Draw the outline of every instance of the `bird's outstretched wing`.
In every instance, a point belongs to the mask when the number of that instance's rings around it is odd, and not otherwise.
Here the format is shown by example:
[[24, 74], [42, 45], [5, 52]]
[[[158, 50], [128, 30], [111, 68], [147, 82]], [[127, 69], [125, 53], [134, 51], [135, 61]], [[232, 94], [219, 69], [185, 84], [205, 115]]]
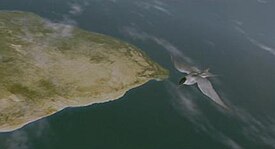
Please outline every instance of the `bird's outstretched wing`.
[[214, 101], [214, 102], [223, 107], [226, 109], [229, 109], [223, 102], [220, 98], [219, 96], [214, 89], [211, 83], [208, 79], [200, 77], [196, 77], [196, 80], [199, 88], [202, 92], [204, 94]]
[[188, 74], [192, 72], [200, 72], [200, 70], [195, 67], [188, 66], [188, 65], [183, 63], [181, 59], [177, 57], [171, 56], [171, 59], [174, 65], [177, 70], [183, 73], [187, 73]]

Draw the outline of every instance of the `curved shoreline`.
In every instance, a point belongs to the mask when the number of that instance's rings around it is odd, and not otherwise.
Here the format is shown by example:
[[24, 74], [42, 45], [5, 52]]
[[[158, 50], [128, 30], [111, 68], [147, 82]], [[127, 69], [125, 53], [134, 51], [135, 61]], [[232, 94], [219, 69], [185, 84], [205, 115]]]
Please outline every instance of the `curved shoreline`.
[[0, 61], [0, 132], [9, 132], [20, 128], [30, 123], [58, 112], [68, 107], [81, 107], [99, 103], [111, 101], [120, 98], [129, 90], [142, 85], [151, 80], [161, 80], [167, 77], [169, 72], [158, 64], [150, 59], [147, 55], [138, 48], [130, 44], [112, 37], [96, 33], [86, 31], [80, 28], [52, 22], [32, 13], [0, 11], [0, 17], [5, 27], [0, 33], [3, 37], [0, 42], [4, 43], [0, 49], [4, 56]]
[[7, 129], [1, 129], [0, 127], [0, 133], [7, 133], [15, 131], [24, 127], [27, 125], [48, 117], [62, 111], [67, 108], [79, 108], [93, 105], [94, 104], [99, 104], [109, 102], [120, 99], [121, 98], [129, 91], [133, 89], [143, 85], [149, 82], [150, 81], [154, 80], [159, 81], [159, 79], [157, 78], [152, 78], [145, 81], [142, 83], [134, 85], [128, 89], [125, 89], [125, 91], [123, 91], [117, 96], [112, 98], [104, 99], [98, 101], [94, 101], [90, 103], [81, 105], [77, 105], [73, 106], [69, 105], [70, 106], [63, 106], [65, 107], [57, 110], [57, 111], [50, 114], [39, 117], [26, 122], [20, 125], [17, 126], [19, 127], [15, 127]]

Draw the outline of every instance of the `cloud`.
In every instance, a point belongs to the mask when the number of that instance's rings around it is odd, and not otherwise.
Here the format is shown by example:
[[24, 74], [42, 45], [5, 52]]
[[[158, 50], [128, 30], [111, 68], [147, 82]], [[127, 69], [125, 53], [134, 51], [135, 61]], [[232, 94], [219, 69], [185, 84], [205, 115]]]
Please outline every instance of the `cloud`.
[[175, 46], [166, 40], [149, 34], [145, 32], [139, 30], [133, 27], [123, 27], [121, 30], [121, 31], [124, 35], [129, 36], [135, 40], [141, 40], [146, 41], [144, 40], [149, 40], [154, 42], [165, 49], [171, 55], [176, 55], [180, 57], [186, 62], [190, 64], [194, 64], [194, 62], [189, 57], [185, 55]]
[[[184, 89], [178, 87], [177, 85], [170, 81], [166, 81], [166, 88], [168, 92], [171, 96], [171, 103], [173, 107], [177, 110], [179, 114], [190, 121], [193, 125], [193, 126], [197, 131], [202, 132], [208, 135], [215, 140], [220, 142], [233, 149], [243, 149], [241, 142], [237, 142], [233, 139], [239, 140], [235, 137], [237, 136], [232, 136], [228, 135], [221, 130], [215, 127], [214, 122], [210, 120], [201, 107], [196, 103], [196, 99], [194, 95]], [[239, 127], [241, 131], [239, 133], [243, 137], [252, 142], [256, 144], [264, 144], [273, 148], [275, 148], [275, 120], [273, 119], [267, 121], [263, 119], [259, 119], [247, 112], [238, 107], [235, 106], [229, 102], [227, 102], [228, 106], [230, 107], [230, 111], [219, 113], [226, 117], [230, 117], [232, 120], [232, 122], [241, 123]]]
[[238, 20], [232, 20], [232, 22], [239, 26], [242, 26], [244, 23], [242, 21]]
[[[171, 95], [171, 103], [173, 107], [177, 110], [179, 114], [190, 121], [193, 125], [197, 131], [203, 132], [207, 134], [212, 138], [220, 142], [233, 149], [243, 149], [241, 142], [237, 142], [236, 136], [232, 136], [228, 135], [221, 130], [215, 127], [215, 123], [211, 120], [196, 101], [196, 97], [189, 91], [192, 91], [192, 87], [187, 89], [180, 88], [175, 84], [168, 80], [165, 83], [167, 92]], [[230, 107], [230, 111], [227, 111], [216, 109], [218, 113], [225, 117], [229, 117], [233, 121], [237, 123], [241, 123], [240, 128], [241, 130], [240, 135], [254, 143], [263, 144], [275, 148], [275, 120], [272, 119], [268, 122], [259, 119], [254, 116], [240, 107], [238, 107], [226, 100], [228, 107]], [[154, 42], [165, 49], [169, 54], [175, 54], [180, 55], [185, 61], [189, 61], [189, 64], [193, 64], [193, 60], [186, 56], [175, 46], [166, 40], [161, 38], [156, 37], [138, 29], [133, 27], [124, 27], [121, 31], [127, 36], [128, 36], [135, 40], [150, 41]], [[249, 42], [254, 42], [255, 45], [261, 46], [261, 48], [265, 48], [265, 50], [271, 52], [268, 48], [252, 40]], [[236, 25], [236, 30], [242, 33], [247, 34], [241, 27], [237, 26]], [[226, 94], [220, 91], [219, 92], [223, 100], [225, 100]], [[221, 82], [218, 84], [223, 84], [218, 78], [214, 78], [215, 82]]]
[[118, 0], [108, 0], [113, 3], [119, 2], [118, 1]]
[[73, 17], [80, 15], [84, 12], [85, 8], [90, 5], [89, 1], [85, 0], [81, 1], [72, 3], [70, 2], [66, 4], [69, 6], [69, 11], [65, 14], [62, 15], [62, 20], [58, 22], [53, 22], [49, 20], [46, 20], [45, 22], [46, 26], [47, 26], [53, 29], [59, 33], [60, 35], [60, 37], [68, 37], [72, 35], [72, 32], [74, 28], [74, 26], [77, 26], [78, 24], [77, 22]]
[[69, 11], [65, 14], [62, 15], [62, 20], [58, 22], [53, 22], [49, 20], [47, 20], [45, 21], [45, 25], [50, 28], [57, 32], [56, 37], [69, 37], [71, 36], [74, 29], [74, 27], [78, 25], [77, 21], [74, 19], [72, 18], [74, 17], [82, 14], [85, 9], [89, 4], [89, 1], [83, 0], [85, 1], [70, 3], [72, 2], [67, 3], [67, 4], [69, 7]]
[[185, 89], [177, 87], [179, 86], [170, 81], [166, 81], [165, 83], [167, 91], [172, 97], [170, 101], [171, 101], [173, 107], [177, 110], [179, 114], [185, 118], [187, 118], [193, 125], [194, 128], [195, 126], [196, 131], [205, 133], [215, 140], [219, 141], [227, 146], [228, 146], [233, 149], [242, 149], [241, 145], [229, 137], [222, 133], [219, 129], [215, 128], [213, 124], [208, 119], [207, 114], [206, 116], [200, 107], [196, 102], [196, 97], [192, 96], [190, 92]]
[[82, 3], [78, 2], [79, 3], [68, 3], [68, 5], [70, 8], [70, 9], [67, 14], [63, 14], [62, 17], [61, 21], [55, 22], [54, 22], [50, 20], [45, 20], [44, 22], [46, 27], [47, 27], [55, 31], [56, 32], [54, 35], [54, 36], [59, 37], [71, 37], [74, 30], [74, 27], [78, 25], [78, 22], [72, 17], [82, 14], [82, 11], [83, 13], [85, 7], [89, 5], [90, 4], [86, 1], [82, 1]]
[[173, 15], [172, 14], [168, 9], [166, 9], [163, 7], [157, 5], [153, 5], [153, 9], [154, 7], [155, 9], [165, 13], [169, 15]]
[[199, 106], [196, 102], [196, 98], [190, 93], [190, 90], [187, 90], [181, 87], [181, 89], [179, 86], [172, 82], [168, 80], [165, 83], [166, 89], [171, 96], [172, 97], [170, 101], [174, 109], [183, 117], [188, 119], [193, 125], [196, 129], [198, 131], [208, 132], [208, 131], [213, 128], [209, 125], [208, 120], [206, 120], [203, 116], [203, 114]]
[[12, 134], [8, 139], [6, 143], [6, 148], [9, 149], [29, 149], [29, 145], [28, 134], [26, 132], [22, 131], [17, 131], [13, 133]]
[[[235, 26], [237, 25], [234, 26], [235, 30], [236, 30], [240, 33], [244, 35], [248, 35], [247, 34], [240, 26], [242, 25]], [[235, 23], [237, 24], [236, 21]]]
[[32, 126], [32, 131], [29, 131], [25, 129], [27, 128], [22, 128], [9, 133], [9, 136], [6, 137], [4, 142], [5, 149], [28, 149], [32, 148], [33, 144], [32, 139], [31, 138], [35, 137], [36, 139], [38, 138], [47, 136], [51, 131], [50, 131], [51, 129], [49, 124], [47, 120], [46, 119], [42, 119], [40, 120], [35, 122], [35, 125]]
[[141, 31], [138, 31], [136, 28], [132, 27], [122, 27], [121, 31], [124, 35], [129, 36], [134, 39], [143, 40], [151, 40], [151, 36], [145, 32]]
[[203, 42], [207, 45], [211, 47], [215, 47], [216, 45], [213, 41], [206, 39], [205, 39], [201, 42]]
[[[89, 0], [82, 0], [78, 1], [70, 2], [67, 3], [69, 7], [69, 9], [68, 13], [73, 16], [76, 16], [81, 15], [90, 4], [91, 1]], [[110, 0], [114, 2], [117, 0]]]
[[265, 4], [268, 3], [268, 0], [257, 0], [258, 4], [259, 3]]
[[26, 130], [26, 128], [22, 128], [18, 130], [11, 132], [10, 131], [10, 135], [5, 139], [3, 146], [4, 144], [5, 149], [28, 149], [32, 148], [32, 139], [31, 141], [30, 137], [37, 137], [35, 138], [44, 137], [50, 132], [50, 126], [47, 120], [46, 119], [42, 119], [40, 120], [35, 122], [35, 125], [31, 126], [33, 127], [31, 131]]
[[240, 27], [240, 24], [239, 26], [238, 24], [233, 27], [240, 33], [244, 35], [246, 39], [252, 43], [252, 44], [265, 51], [275, 56], [275, 50], [274, 48], [264, 44], [250, 36], [244, 29]]
[[194, 100], [188, 91], [182, 90], [182, 88], [179, 88], [179, 86], [168, 80], [167, 80], [165, 84], [168, 92], [173, 97], [172, 104], [176, 109], [180, 111], [180, 113], [187, 114], [186, 116], [192, 116], [192, 117], [196, 115], [200, 115], [201, 113], [199, 108], [194, 101]]
[[136, 1], [134, 2], [137, 7], [144, 10], [150, 10], [151, 13], [153, 11], [151, 10], [156, 10], [163, 13], [168, 15], [172, 15], [172, 12], [168, 9], [168, 5], [165, 3], [161, 1], [157, 0], [152, 0], [154, 1]]
[[74, 29], [74, 26], [73, 25], [77, 24], [72, 20], [67, 19], [62, 22], [56, 23], [49, 20], [45, 20], [44, 22], [45, 26], [46, 27], [53, 30], [54, 31], [53, 36], [57, 37], [55, 38], [64, 37], [71, 37]]
[[253, 44], [261, 49], [265, 50], [266, 51], [275, 56], [275, 49], [264, 44], [260, 42], [255, 39], [254, 39], [251, 37], [247, 36], [247, 39]]
[[70, 8], [69, 13], [73, 15], [78, 15], [82, 14], [83, 10], [83, 6], [79, 5], [81, 4], [74, 3], [72, 4], [70, 4]]
[[243, 110], [239, 109], [236, 109], [235, 113], [235, 117], [241, 122], [243, 123], [242, 133], [245, 137], [246, 138], [254, 142], [261, 143], [269, 146], [275, 148], [275, 123], [274, 119], [268, 120], [266, 120], [263, 116], [261, 119], [253, 116], [247, 112]]
[[237, 142], [221, 133], [215, 137], [217, 140], [221, 140], [221, 142], [222, 142], [228, 146], [232, 149], [242, 149], [241, 145], [237, 143]]

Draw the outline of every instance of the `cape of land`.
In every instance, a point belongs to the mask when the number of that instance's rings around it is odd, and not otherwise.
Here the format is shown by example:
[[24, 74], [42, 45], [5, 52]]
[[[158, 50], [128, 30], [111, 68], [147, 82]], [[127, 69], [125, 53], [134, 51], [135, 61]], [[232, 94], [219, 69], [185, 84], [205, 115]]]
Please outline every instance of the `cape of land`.
[[141, 50], [132, 45], [105, 35], [86, 31], [73, 26], [60, 23], [55, 23], [32, 13], [15, 11], [0, 11], [0, 132], [12, 131], [41, 118], [55, 113], [67, 107], [72, 107], [89, 105], [95, 103], [104, 102], [120, 98], [129, 90], [145, 83], [152, 79], [157, 80], [165, 79], [168, 75], [168, 71], [148, 58]]

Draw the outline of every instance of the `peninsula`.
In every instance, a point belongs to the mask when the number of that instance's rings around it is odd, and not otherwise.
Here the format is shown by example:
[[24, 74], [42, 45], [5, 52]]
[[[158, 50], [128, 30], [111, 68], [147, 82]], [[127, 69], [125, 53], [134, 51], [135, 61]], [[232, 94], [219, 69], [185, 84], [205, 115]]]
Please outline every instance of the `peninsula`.
[[56, 23], [29, 12], [11, 11], [0, 11], [0, 132], [5, 132], [14, 130], [20, 128], [29, 123], [57, 112], [67, 107], [75, 107], [88, 105], [117, 99], [123, 96], [128, 90], [141, 85], [151, 80], [160, 80], [165, 79], [168, 75], [168, 71], [148, 58], [141, 50], [132, 45], [108, 36], [83, 30], [73, 26], [60, 23]]

